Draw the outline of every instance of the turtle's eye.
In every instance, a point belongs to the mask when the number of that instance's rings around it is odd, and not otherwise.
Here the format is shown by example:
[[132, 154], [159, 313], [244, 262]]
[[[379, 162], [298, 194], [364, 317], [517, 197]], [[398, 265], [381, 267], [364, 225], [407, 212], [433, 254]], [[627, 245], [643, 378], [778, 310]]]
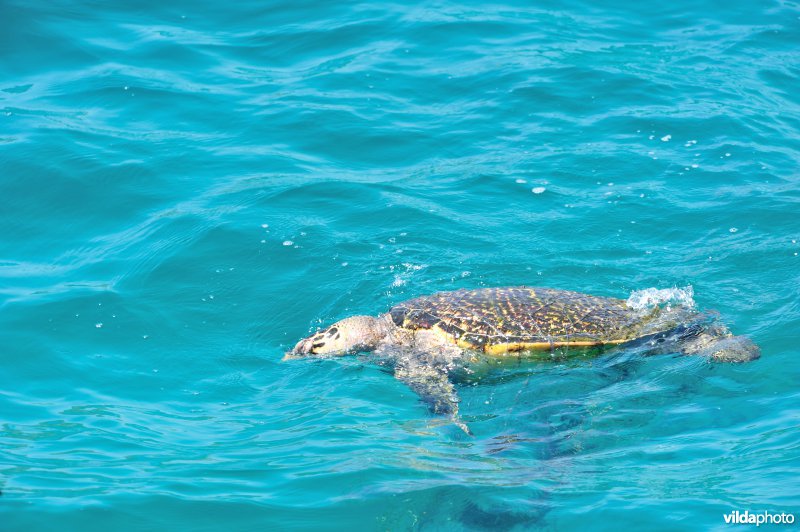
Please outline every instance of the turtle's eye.
[[316, 354], [320, 348], [325, 347], [325, 331], [318, 333], [312, 337], [312, 343], [310, 351], [312, 354]]

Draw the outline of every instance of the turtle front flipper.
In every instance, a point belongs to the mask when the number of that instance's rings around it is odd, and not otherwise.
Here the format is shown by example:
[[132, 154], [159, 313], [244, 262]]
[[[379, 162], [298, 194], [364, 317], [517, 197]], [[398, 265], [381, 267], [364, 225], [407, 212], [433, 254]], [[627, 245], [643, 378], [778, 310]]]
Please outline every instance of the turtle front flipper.
[[467, 435], [473, 435], [469, 428], [459, 417], [459, 404], [460, 400], [454, 386], [448, 377], [446, 369], [442, 367], [414, 363], [414, 357], [410, 357], [398, 362], [395, 367], [395, 377], [407, 384], [427, 405], [433, 414], [449, 416], [453, 423], [463, 430]]

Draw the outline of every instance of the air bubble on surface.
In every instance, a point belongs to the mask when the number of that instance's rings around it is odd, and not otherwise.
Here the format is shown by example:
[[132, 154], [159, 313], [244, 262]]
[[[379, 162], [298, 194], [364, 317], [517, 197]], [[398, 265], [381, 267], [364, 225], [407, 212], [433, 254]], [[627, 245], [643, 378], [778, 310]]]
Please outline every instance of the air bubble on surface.
[[731, 227], [729, 230], [730, 233], [736, 233], [738, 230], [739, 229], [735, 227]]
[[101, 322], [99, 322], [95, 324], [96, 329], [97, 328], [101, 328], [103, 327], [103, 323]]
[[693, 287], [690, 285], [683, 288], [674, 287], [665, 289], [649, 288], [632, 292], [626, 302], [627, 307], [637, 310], [641, 310], [663, 304], [671, 304], [693, 308], [695, 304], [693, 297]]
[[286, 240], [281, 244], [284, 246], [290, 246], [294, 245], [294, 242], [290, 240]]
[[545, 192], [545, 187], [535, 187], [531, 189], [531, 192], [535, 194], [541, 194]]
[[670, 134], [664, 135], [666, 136], [661, 137], [661, 141], [663, 142], [667, 142], [671, 140], [671, 138], [672, 138]]
[[524, 179], [519, 178], [514, 181], [519, 184], [524, 184], [528, 182]]

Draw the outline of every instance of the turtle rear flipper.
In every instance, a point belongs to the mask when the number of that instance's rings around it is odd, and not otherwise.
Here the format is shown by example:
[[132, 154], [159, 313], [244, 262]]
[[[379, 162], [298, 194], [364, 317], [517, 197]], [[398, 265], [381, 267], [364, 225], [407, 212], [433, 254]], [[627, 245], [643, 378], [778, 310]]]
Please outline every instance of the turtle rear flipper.
[[682, 338], [680, 344], [681, 350], [684, 354], [705, 356], [716, 362], [730, 362], [739, 363], [751, 361], [760, 358], [760, 348], [751, 340], [744, 336], [735, 336], [724, 326], [715, 324], [694, 335]]
[[730, 336], [719, 339], [705, 348], [705, 354], [715, 361], [720, 362], [730, 362], [739, 363], [751, 361], [760, 358], [760, 348], [751, 340], [744, 336]]
[[469, 427], [458, 417], [459, 409], [458, 404], [460, 400], [453, 384], [449, 379], [445, 369], [434, 366], [424, 365], [413, 362], [414, 358], [410, 357], [397, 363], [395, 370], [395, 377], [402, 381], [412, 389], [428, 407], [433, 414], [448, 416], [452, 421], [456, 425], [469, 435], [473, 435]]

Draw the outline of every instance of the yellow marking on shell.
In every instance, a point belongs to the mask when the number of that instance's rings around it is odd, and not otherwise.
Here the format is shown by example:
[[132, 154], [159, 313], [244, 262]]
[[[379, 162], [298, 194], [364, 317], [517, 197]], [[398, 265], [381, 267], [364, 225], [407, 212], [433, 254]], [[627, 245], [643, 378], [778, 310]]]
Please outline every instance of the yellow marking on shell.
[[463, 349], [477, 349], [477, 346], [473, 344], [462, 339], [455, 340], [455, 344], [459, 347]]
[[442, 329], [437, 323], [431, 329], [431, 331], [441, 338], [445, 343], [453, 344], [463, 349], [476, 349], [475, 345], [462, 339], [458, 338]]
[[503, 355], [510, 352], [529, 350], [548, 350], [559, 347], [590, 347], [606, 345], [615, 345], [624, 343], [630, 340], [624, 339], [622, 340], [606, 341], [602, 342], [598, 341], [580, 341], [566, 342], [562, 341], [558, 342], [524, 342], [506, 343], [490, 345], [485, 346], [484, 351], [486, 354], [494, 356]]

